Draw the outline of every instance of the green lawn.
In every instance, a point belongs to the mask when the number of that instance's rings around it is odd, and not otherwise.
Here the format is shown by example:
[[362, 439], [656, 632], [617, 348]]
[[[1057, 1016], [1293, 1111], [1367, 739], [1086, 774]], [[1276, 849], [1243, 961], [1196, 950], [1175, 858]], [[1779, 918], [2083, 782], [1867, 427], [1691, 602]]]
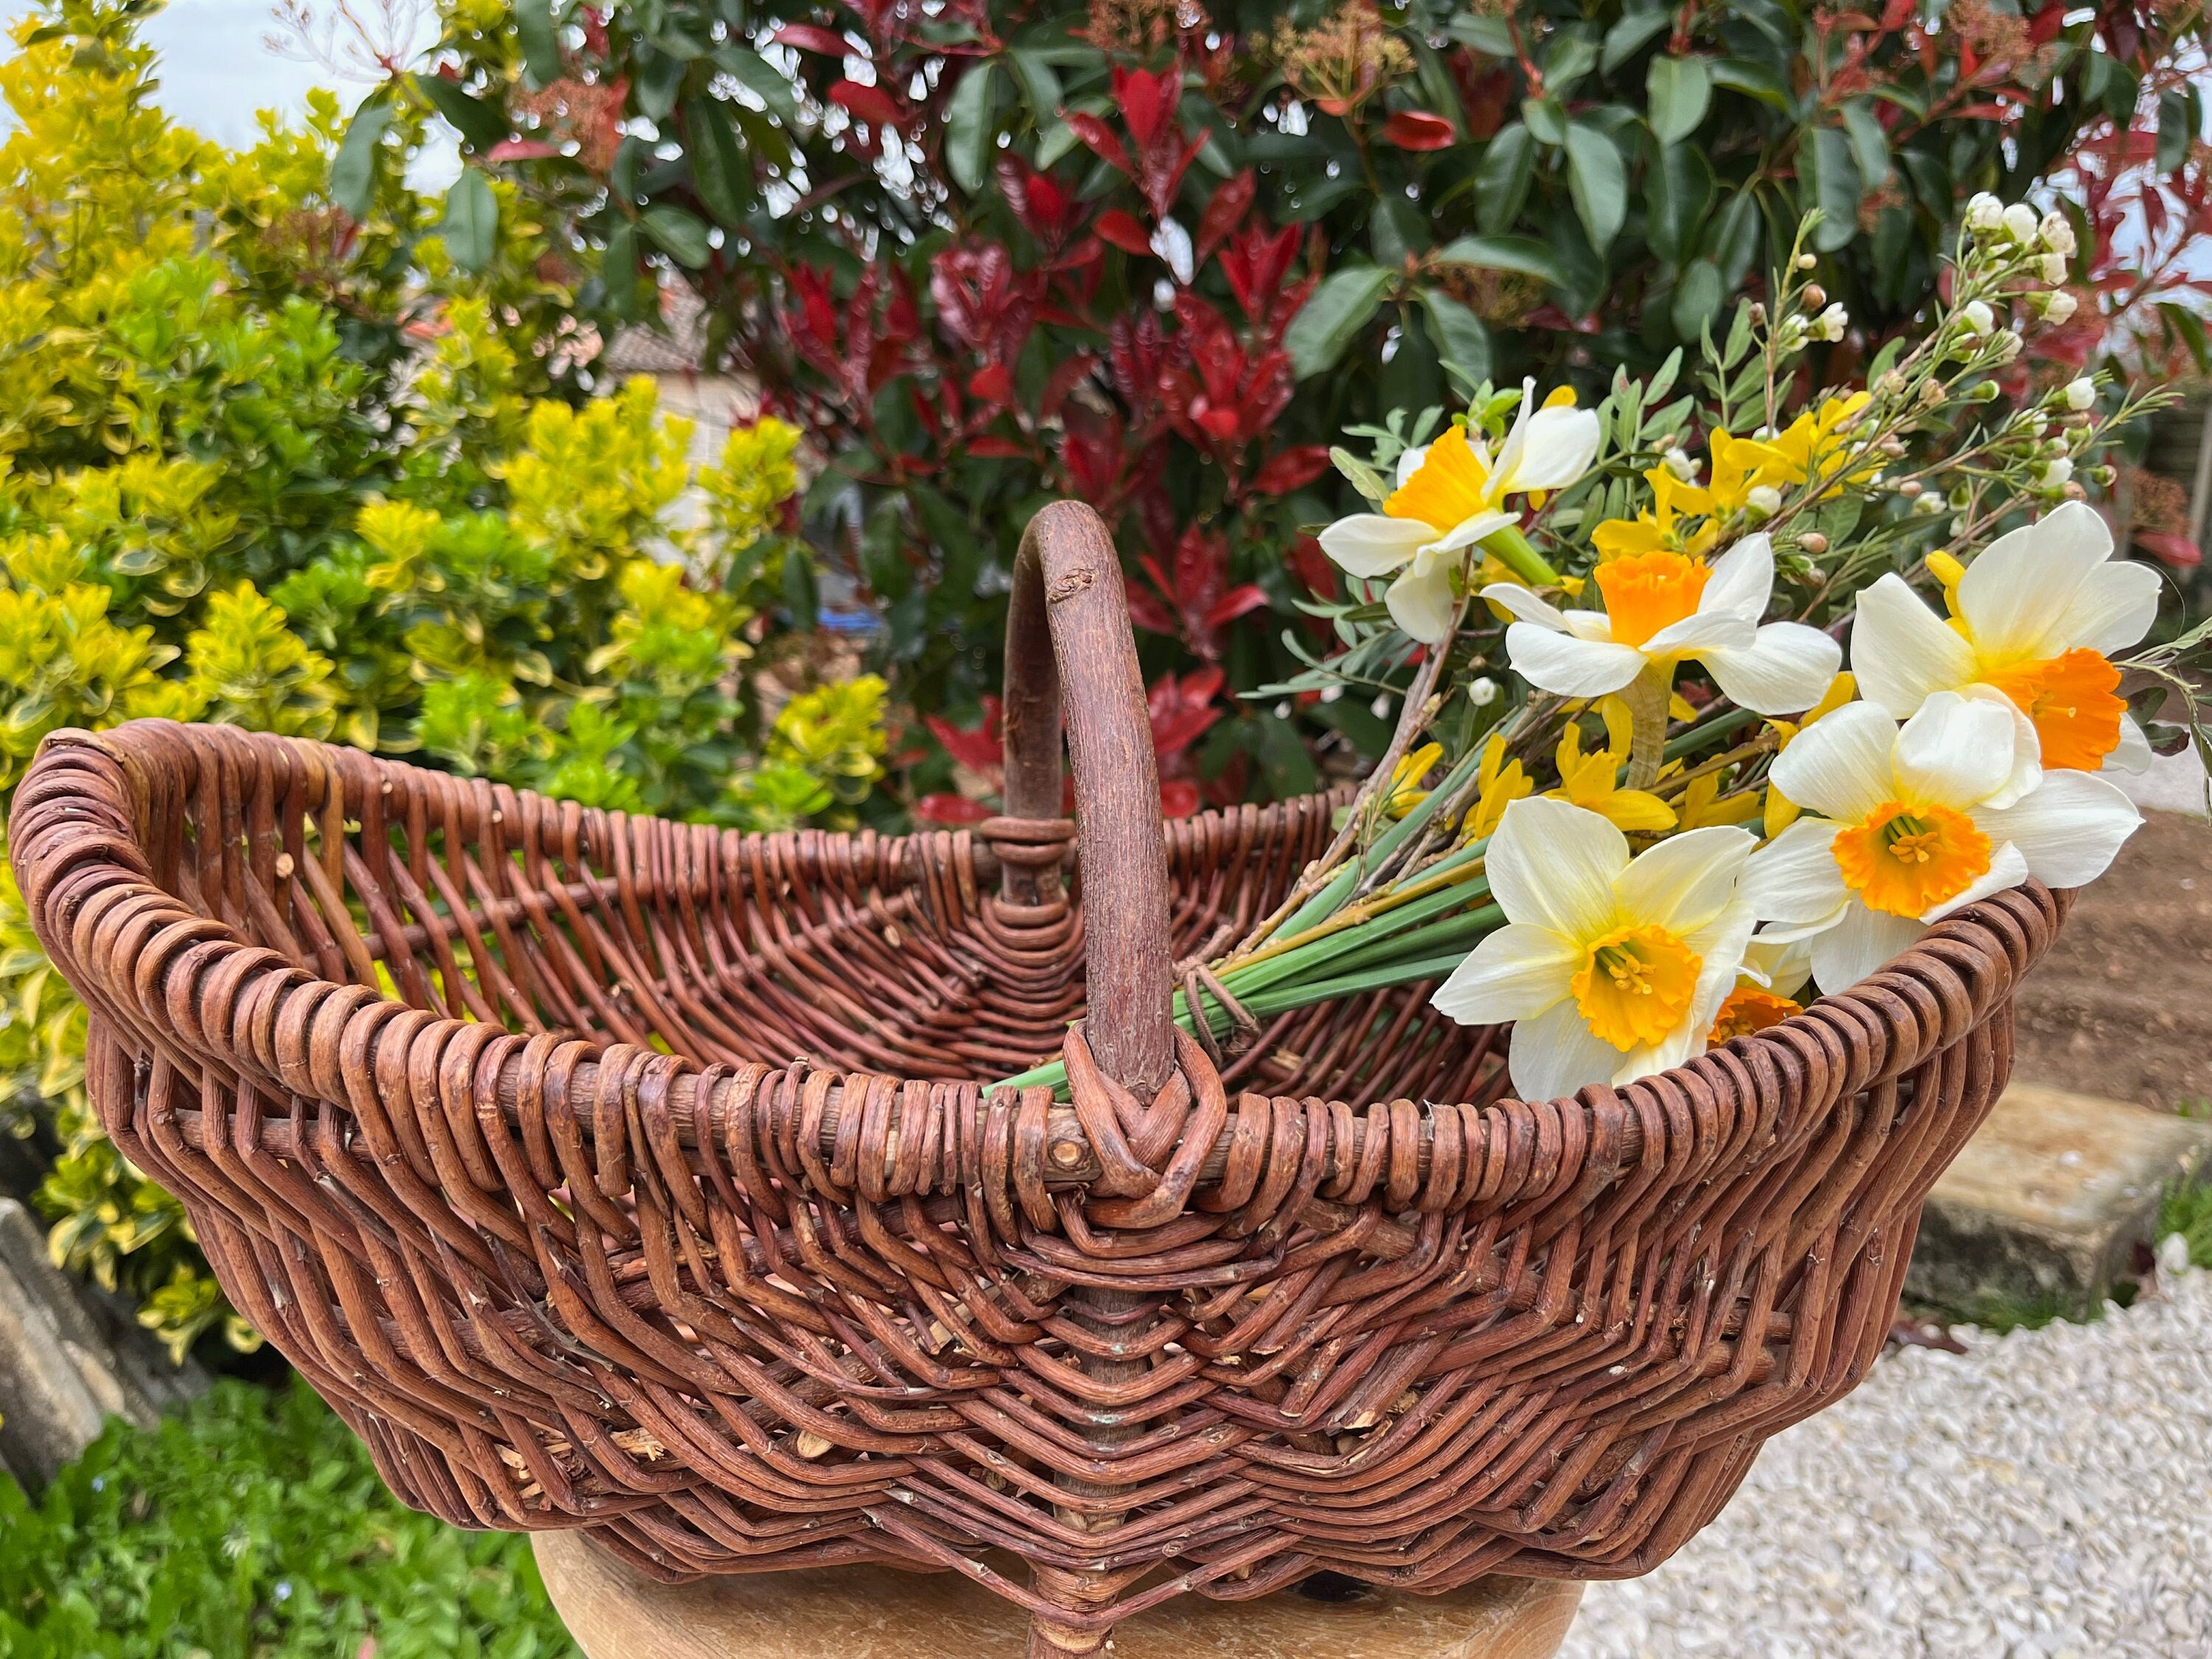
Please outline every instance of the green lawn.
[[0, 1659], [573, 1659], [577, 1651], [548, 1605], [526, 1540], [509, 1534], [464, 1533], [401, 1507], [378, 1481], [364, 1449], [304, 1383], [273, 1392], [233, 1380], [149, 1433], [115, 1424], [33, 1504], [15, 1483], [0, 1475]]

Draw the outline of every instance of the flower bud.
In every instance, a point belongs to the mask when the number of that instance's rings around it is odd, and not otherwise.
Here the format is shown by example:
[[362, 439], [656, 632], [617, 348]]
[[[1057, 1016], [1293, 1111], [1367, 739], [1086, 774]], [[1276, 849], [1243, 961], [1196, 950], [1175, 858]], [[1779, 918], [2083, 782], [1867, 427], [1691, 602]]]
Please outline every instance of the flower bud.
[[1893, 398], [1901, 395], [1906, 389], [1908, 383], [1905, 376], [1899, 371], [1893, 369], [1884, 373], [1875, 387], [1883, 396]]
[[1931, 409], [1939, 407], [1947, 400], [1948, 394], [1945, 387], [1937, 380], [1931, 379], [1923, 384], [1919, 400], [1926, 406]]
[[2071, 222], [2062, 212], [2053, 210], [2044, 216], [2039, 227], [2040, 240], [2044, 246], [2059, 256], [2070, 258], [2077, 250], [2075, 234]]
[[2069, 482], [2063, 488], [2062, 493], [2068, 501], [2086, 501], [2087, 493], [2083, 485], [2078, 482]]
[[1759, 485], [1753, 487], [1747, 494], [1747, 501], [1751, 509], [1760, 517], [1771, 517], [1780, 509], [1782, 499], [1779, 489], [1771, 485]]
[[1802, 550], [1809, 555], [1817, 556], [1826, 553], [1830, 545], [1829, 538], [1819, 532], [1806, 532], [1798, 538], [1798, 544]]
[[1807, 312], [1819, 312], [1826, 303], [1826, 289], [1817, 283], [1807, 283], [1802, 293], [1802, 304]]
[[2078, 302], [2070, 292], [2062, 289], [2054, 290], [2043, 297], [2040, 308], [2044, 320], [2052, 325], [2062, 325], [2069, 321], [2077, 309]]
[[1814, 321], [1812, 330], [1814, 337], [1828, 342], [1842, 341], [1849, 324], [1849, 313], [1840, 303], [1828, 305]]
[[2062, 457], [2048, 463], [2043, 471], [2039, 483], [2042, 489], [2053, 491], [2062, 489], [2073, 477], [2074, 464], [2070, 459]]
[[1818, 263], [1815, 255], [1809, 253], [1801, 253], [1796, 259], [1797, 269], [1807, 270], [1814, 269]]
[[1971, 198], [1966, 209], [1965, 223], [1969, 231], [1985, 233], [1996, 228], [2002, 222], [2003, 205], [1996, 196], [1988, 192], [1979, 192]]
[[1998, 362], [2010, 362], [2018, 357], [2022, 349], [2022, 338], [2017, 332], [2010, 330], [1998, 331], [1991, 342], [1998, 355]]
[[1698, 463], [1685, 451], [1677, 446], [1669, 447], [1662, 455], [1662, 463], [1677, 479], [1684, 483], [1694, 483], [1698, 471]]
[[1493, 678], [1483, 675], [1470, 683], [1468, 689], [1470, 701], [1475, 708], [1485, 708], [1495, 702], [1501, 695], [1501, 689]]
[[1915, 498], [1912, 509], [1923, 516], [1936, 516], [1946, 510], [1947, 503], [1939, 494], [1925, 493]]
[[1340, 700], [1346, 689], [1342, 682], [1337, 682], [1322, 688], [1319, 694], [1319, 702], [1324, 705], [1332, 704]]
[[2085, 375], [2075, 379], [2063, 388], [2063, 398], [2067, 408], [2077, 413], [2090, 410], [2097, 402], [2097, 390], [2094, 379]]
[[1924, 493], [1925, 485], [1917, 478], [1906, 481], [1899, 487], [1899, 493], [1908, 499], [1917, 498]]
[[2057, 252], [2049, 252], [2041, 257], [2041, 273], [2044, 282], [2055, 287], [2064, 283], [2069, 274], [2069, 264], [2067, 255]]
[[1978, 383], [1966, 394], [1967, 401], [1978, 404], [1985, 404], [1996, 401], [2001, 395], [2000, 388], [1992, 381], [1984, 380]]
[[2002, 221], [2004, 228], [2014, 241], [2025, 245], [2033, 245], [2039, 240], [2040, 222], [2033, 207], [2025, 203], [2016, 203], [2002, 210]]
[[1969, 334], [1976, 337], [1988, 335], [1995, 326], [1995, 317], [1992, 309], [1985, 301], [1977, 300], [1969, 302], [1961, 311], [1959, 315]]

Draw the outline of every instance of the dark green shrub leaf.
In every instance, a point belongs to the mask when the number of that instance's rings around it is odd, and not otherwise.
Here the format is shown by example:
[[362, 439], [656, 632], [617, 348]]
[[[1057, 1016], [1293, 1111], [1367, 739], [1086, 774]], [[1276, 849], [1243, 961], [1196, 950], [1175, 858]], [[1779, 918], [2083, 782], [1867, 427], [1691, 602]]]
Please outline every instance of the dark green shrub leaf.
[[686, 267], [695, 269], [705, 267], [712, 254], [707, 228], [696, 216], [680, 208], [665, 204], [657, 204], [645, 210], [640, 219], [647, 235], [661, 249]]
[[1376, 265], [1338, 270], [1323, 280], [1291, 324], [1283, 339], [1297, 377], [1304, 380], [1334, 365], [1352, 337], [1371, 318], [1394, 273]]
[[1652, 131], [1662, 145], [1673, 145], [1692, 134], [1703, 122], [1710, 105], [1711, 84], [1706, 62], [1703, 58], [1657, 56], [1651, 60], [1647, 75], [1649, 119]]
[[1602, 132], [1577, 122], [1569, 127], [1566, 136], [1571, 191], [1577, 214], [1595, 250], [1601, 255], [1617, 236], [1626, 214], [1627, 178], [1619, 149]]
[[517, 33], [530, 85], [540, 89], [562, 77], [562, 70], [550, 0], [517, 0], [514, 15]]
[[498, 219], [497, 200], [486, 175], [478, 168], [465, 167], [446, 196], [444, 211], [437, 229], [454, 262], [466, 271], [480, 271], [489, 264], [496, 246]]
[[395, 118], [388, 88], [380, 88], [365, 100], [355, 113], [331, 165], [330, 187], [331, 200], [356, 221], [366, 217], [373, 197], [380, 142]]
[[956, 184], [971, 194], [980, 191], [988, 174], [994, 151], [994, 124], [993, 120], [995, 70], [986, 62], [967, 68], [952, 94], [945, 116], [945, 161]]

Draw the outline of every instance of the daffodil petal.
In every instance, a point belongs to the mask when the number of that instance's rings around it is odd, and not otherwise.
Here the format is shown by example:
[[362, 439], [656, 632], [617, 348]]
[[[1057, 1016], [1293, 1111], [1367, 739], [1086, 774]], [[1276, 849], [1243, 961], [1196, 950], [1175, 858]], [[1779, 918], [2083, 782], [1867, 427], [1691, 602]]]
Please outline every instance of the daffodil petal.
[[1957, 588], [1958, 610], [1968, 624], [1975, 647], [1985, 659], [2039, 659], [2060, 654], [2069, 646], [2063, 638], [2062, 627], [2090, 572], [2110, 556], [2113, 540], [2102, 518], [2085, 503], [2069, 501], [2038, 522], [1997, 538], [1968, 567]]
[[1642, 671], [1646, 659], [1635, 647], [1557, 633], [1533, 622], [1516, 622], [1506, 629], [1508, 656], [1515, 671], [1537, 688], [1568, 696], [1595, 697], [1617, 691], [1629, 684]]
[[1796, 928], [1832, 921], [1850, 896], [1832, 848], [1839, 826], [1823, 818], [1801, 817], [1748, 858], [1738, 890], [1741, 900], [1751, 905], [1762, 920]]
[[1395, 483], [1398, 488], [1403, 488], [1419, 471], [1428, 454], [1430, 446], [1425, 444], [1401, 451], [1396, 466]]
[[1623, 914], [1683, 937], [1707, 926], [1734, 901], [1746, 863], [1758, 843], [1747, 830], [1730, 826], [1709, 826], [1675, 835], [1638, 854], [1614, 882], [1615, 895]]
[[2019, 848], [2030, 873], [2052, 887], [2080, 887], [2104, 874], [2122, 846], [2143, 821], [2137, 808], [2115, 784], [2096, 775], [2070, 770], [2046, 771], [2039, 787], [2008, 808], [1974, 813], [1977, 823], [1994, 839], [2001, 838]]
[[1509, 1068], [1516, 1092], [1526, 1101], [1542, 1102], [1570, 1095], [1587, 1085], [1607, 1082], [1623, 1060], [1622, 1052], [1595, 1036], [1576, 1002], [1569, 999], [1513, 1027], [1509, 1047]]
[[1566, 407], [1539, 409], [1519, 420], [1499, 454], [1492, 489], [1493, 495], [1562, 489], [1576, 482], [1589, 469], [1599, 447], [1601, 430], [1595, 411]]
[[1455, 610], [1447, 566], [1440, 561], [1416, 562], [1416, 568], [1400, 575], [1391, 585], [1385, 598], [1392, 619], [1413, 639], [1432, 646], [1443, 641], [1449, 633]]
[[1377, 578], [1400, 568], [1437, 535], [1434, 528], [1417, 520], [1397, 519], [1374, 514], [1358, 514], [1339, 520], [1322, 531], [1319, 539], [1325, 553], [1349, 574], [1362, 578]]
[[1899, 720], [1911, 717], [1933, 692], [1958, 689], [1973, 680], [1977, 670], [1973, 647], [1933, 612], [1899, 575], [1887, 574], [1857, 596], [1850, 639], [1850, 666], [1863, 696]]
[[2108, 656], [2139, 643], [2154, 621], [2163, 587], [2160, 576], [2149, 566], [2135, 562], [2107, 562], [2089, 571], [2059, 624], [2069, 647], [2084, 647]]
[[2142, 728], [2132, 715], [2123, 714], [2120, 721], [2120, 741], [2118, 748], [2106, 757], [2103, 770], [2136, 775], [2147, 771], [2155, 757]]
[[1910, 800], [1968, 811], [2004, 789], [2013, 774], [2016, 741], [2014, 724], [2009, 711], [1993, 700], [1944, 692], [1931, 696], [1897, 733], [1892, 760], [1894, 776]]
[[1749, 648], [1756, 635], [1753, 625], [1731, 612], [1700, 611], [1656, 630], [1639, 647], [1650, 657], [1660, 659], [1704, 656], [1705, 653], [1729, 648]]
[[1955, 912], [1998, 893], [2020, 886], [2031, 874], [2025, 857], [2013, 842], [2005, 842], [1997, 846], [1991, 857], [1990, 867], [1961, 892], [1923, 913], [1919, 920], [1931, 925]]
[[1594, 939], [1615, 924], [1614, 883], [1631, 861], [1627, 842], [1620, 831], [1600, 815], [1558, 799], [1530, 797], [1508, 805], [1486, 852], [1486, 871], [1493, 897], [1510, 922], [1534, 923], [1577, 940]]
[[1793, 713], [1813, 707], [1823, 695], [1841, 665], [1841, 647], [1822, 629], [1783, 621], [1759, 627], [1748, 645], [1706, 650], [1698, 658], [1724, 695], [1741, 707], [1763, 714]]
[[1812, 973], [1822, 991], [1832, 994], [1843, 992], [1873, 973], [1917, 940], [1927, 929], [1919, 921], [1875, 911], [1854, 896], [1835, 926], [1811, 938]]
[[1712, 562], [1711, 574], [1700, 598], [1699, 611], [1735, 615], [1754, 626], [1763, 620], [1771, 600], [1774, 573], [1771, 538], [1763, 532], [1741, 538]]
[[1754, 936], [1747, 945], [1741, 973], [1757, 976], [1767, 989], [1779, 996], [1794, 997], [1812, 975], [1810, 942], [1801, 939], [1781, 939], [1763, 932]]
[[2032, 720], [2005, 692], [1992, 684], [1977, 684], [1963, 687], [1959, 694], [1970, 700], [1987, 701], [2005, 711], [2012, 725], [2014, 741], [2013, 769], [2008, 781], [1978, 804], [1991, 809], [2007, 807], [2038, 785], [2044, 773], [2040, 763], [2040, 739]]
[[1858, 822], [1893, 794], [1894, 781], [1890, 761], [1898, 730], [1895, 721], [1876, 705], [1861, 702], [1844, 705], [1802, 731], [1774, 763], [1771, 775], [1790, 800], [1808, 810], [1841, 823]]
[[1486, 937], [1433, 994], [1431, 1004], [1461, 1024], [1498, 1024], [1532, 1018], [1571, 994], [1571, 982], [1587, 953], [1575, 941], [1541, 926], [1510, 923]]
[[1486, 585], [1480, 592], [1479, 598], [1498, 605], [1521, 621], [1561, 633], [1571, 631], [1564, 614], [1524, 586], [1501, 582]]
[[1434, 550], [1442, 553], [1455, 552], [1472, 545], [1516, 522], [1516, 514], [1500, 511], [1476, 514], [1462, 521], [1431, 544]]

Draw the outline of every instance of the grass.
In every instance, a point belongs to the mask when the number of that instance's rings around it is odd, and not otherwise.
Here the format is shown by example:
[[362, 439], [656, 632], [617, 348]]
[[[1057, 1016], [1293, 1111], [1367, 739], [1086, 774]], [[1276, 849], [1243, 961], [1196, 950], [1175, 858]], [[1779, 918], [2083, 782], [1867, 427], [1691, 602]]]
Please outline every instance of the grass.
[[0, 1474], [0, 1659], [575, 1659], [576, 1650], [547, 1603], [526, 1538], [464, 1532], [403, 1508], [376, 1480], [365, 1449], [303, 1382], [273, 1390], [232, 1380], [149, 1432], [116, 1422], [35, 1501]]
[[2212, 1268], [2212, 1184], [2199, 1182], [2179, 1186], [2166, 1194], [2161, 1205], [2154, 1244], [2174, 1234], [2180, 1234], [2186, 1242], [2191, 1261], [2198, 1268]]

